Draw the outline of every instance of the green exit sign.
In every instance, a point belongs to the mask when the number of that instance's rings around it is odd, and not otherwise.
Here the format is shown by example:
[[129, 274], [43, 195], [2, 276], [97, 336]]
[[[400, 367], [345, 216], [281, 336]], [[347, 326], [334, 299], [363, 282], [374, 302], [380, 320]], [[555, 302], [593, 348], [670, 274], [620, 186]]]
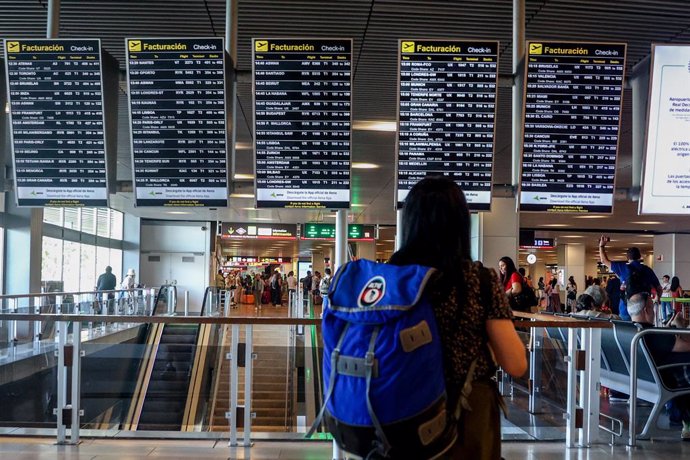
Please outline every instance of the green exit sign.
[[[335, 239], [335, 224], [313, 223], [303, 224], [301, 238], [306, 239]], [[373, 228], [368, 228], [360, 224], [348, 224], [348, 239], [353, 240], [374, 240]]]

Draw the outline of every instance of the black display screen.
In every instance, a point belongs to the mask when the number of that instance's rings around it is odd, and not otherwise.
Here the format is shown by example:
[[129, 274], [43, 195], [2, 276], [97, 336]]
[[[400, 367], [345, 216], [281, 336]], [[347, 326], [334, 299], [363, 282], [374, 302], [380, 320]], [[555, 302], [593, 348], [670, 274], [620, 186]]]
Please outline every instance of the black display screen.
[[463, 190], [471, 210], [486, 211], [490, 209], [492, 185], [498, 58], [498, 42], [477, 42], [446, 40], [399, 40], [399, 93], [396, 206], [400, 208], [411, 187], [424, 177], [431, 175], [443, 175], [453, 178]]
[[612, 213], [613, 202], [616, 160], [619, 137], [626, 46], [622, 44], [528, 42], [524, 118], [524, 130], [520, 198], [520, 210], [579, 213], [595, 212]]
[[271, 208], [348, 208], [350, 203], [350, 187], [352, 52], [352, 39], [253, 39], [254, 122], [255, 128], [255, 172], [256, 206]]
[[10, 113], [12, 145], [17, 202], [18, 206], [83, 206], [104, 207], [108, 206], [108, 190], [103, 93], [103, 78], [100, 39], [39, 40], [6, 39], [4, 45]]
[[144, 38], [126, 38], [125, 42], [127, 50], [127, 68], [130, 108], [134, 187], [137, 206], [210, 207], [227, 206], [228, 192], [227, 179], [226, 87], [224, 42], [221, 38], [148, 39]]

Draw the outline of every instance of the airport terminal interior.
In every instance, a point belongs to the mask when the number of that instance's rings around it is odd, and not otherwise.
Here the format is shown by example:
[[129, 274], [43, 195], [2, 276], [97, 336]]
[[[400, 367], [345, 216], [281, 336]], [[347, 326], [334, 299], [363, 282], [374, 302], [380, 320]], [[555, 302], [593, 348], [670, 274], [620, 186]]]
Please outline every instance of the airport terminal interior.
[[[323, 423], [306, 436], [329, 397], [322, 322], [331, 275], [348, 262], [365, 259], [386, 263], [401, 244], [405, 197], [423, 177], [445, 175], [461, 186], [470, 209], [470, 250], [472, 258], [499, 272], [499, 259], [507, 255], [522, 274], [521, 289], [535, 294], [526, 310], [516, 304], [513, 322], [525, 349], [529, 369], [518, 378], [498, 369], [494, 380], [507, 409], [501, 414], [502, 457], [508, 459], [645, 459], [690, 456], [690, 355], [690, 267], [690, 6], [686, 0], [457, 0], [0, 0], [0, 459], [135, 459], [144, 458], [361, 459], [340, 448]], [[637, 262], [652, 269], [660, 284], [649, 291], [650, 316], [643, 320], [626, 310], [626, 281]], [[671, 360], [658, 351], [660, 338], [672, 340]]]

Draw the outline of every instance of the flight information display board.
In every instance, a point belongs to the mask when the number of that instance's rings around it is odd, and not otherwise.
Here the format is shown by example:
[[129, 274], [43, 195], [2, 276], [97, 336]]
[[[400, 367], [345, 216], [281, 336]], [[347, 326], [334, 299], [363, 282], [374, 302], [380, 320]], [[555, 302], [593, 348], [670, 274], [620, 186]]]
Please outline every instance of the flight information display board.
[[431, 175], [444, 175], [454, 179], [463, 190], [472, 211], [489, 211], [491, 202], [497, 82], [498, 42], [476, 42], [449, 40], [399, 40], [399, 67], [397, 169], [396, 206], [400, 208], [409, 191], [419, 180]]
[[352, 54], [352, 39], [274, 39], [253, 39], [253, 61], [255, 146], [255, 184], [257, 208], [350, 208], [350, 185]]
[[225, 68], [224, 42], [222, 38], [126, 38], [128, 88], [129, 92], [134, 186], [136, 206], [210, 207], [227, 206], [228, 197]]
[[83, 206], [108, 207], [108, 173], [106, 165], [106, 140], [103, 95], [103, 75], [100, 39], [40, 39], [36, 40], [5, 39], [4, 46], [10, 114], [12, 147], [17, 204], [21, 206]]
[[536, 42], [530, 40], [527, 44], [527, 56], [524, 115], [524, 129], [520, 197], [520, 210], [572, 213], [612, 213], [616, 160], [619, 139], [626, 45], [613, 43]]
[[639, 209], [641, 214], [690, 214], [690, 169], [678, 166], [686, 165], [690, 156], [690, 83], [690, 45], [653, 45], [650, 90], [650, 99], [648, 105], [647, 139]]

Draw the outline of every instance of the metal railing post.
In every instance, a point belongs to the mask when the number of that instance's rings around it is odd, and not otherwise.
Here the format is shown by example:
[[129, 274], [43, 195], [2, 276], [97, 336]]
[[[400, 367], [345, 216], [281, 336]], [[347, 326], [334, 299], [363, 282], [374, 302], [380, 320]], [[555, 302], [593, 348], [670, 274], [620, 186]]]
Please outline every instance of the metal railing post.
[[585, 431], [584, 440], [586, 446], [590, 446], [597, 436], [599, 424], [600, 402], [600, 393], [601, 385], [600, 381], [601, 369], [601, 339], [602, 333], [600, 328], [591, 328], [589, 334], [589, 339], [587, 345], [587, 361], [586, 378], [588, 382], [589, 391], [584, 402], [585, 413], [588, 414], [587, 422], [584, 426]]
[[[40, 319], [34, 320], [34, 344], [36, 347], [40, 347], [40, 343], [42, 338], [42, 323]], [[41, 310], [41, 302], [42, 298], [39, 296], [34, 297], [34, 313], [40, 316]]]
[[251, 440], [251, 423], [252, 415], [251, 411], [252, 389], [253, 353], [252, 354], [253, 342], [253, 325], [247, 324], [245, 327], [245, 374], [244, 397], [244, 410], [243, 447], [249, 447], [252, 445]]
[[231, 366], [230, 371], [230, 408], [228, 416], [230, 421], [230, 436], [229, 447], [237, 447], [237, 416], [238, 394], [238, 366], [239, 324], [233, 324], [231, 328], [231, 343], [229, 356]]
[[636, 415], [637, 411], [636, 407], [637, 387], [637, 364], [638, 358], [637, 354], [638, 344], [642, 336], [642, 332], [638, 332], [632, 339], [630, 349], [630, 384], [629, 407], [629, 440], [628, 444], [631, 448], [636, 446]]
[[[9, 321], [8, 341], [13, 347], [17, 345], [18, 339], [17, 322], [18, 321], [14, 320]], [[13, 298], [10, 303], [10, 313], [14, 313], [14, 314], [18, 313], [17, 299]]]
[[81, 416], [80, 403], [81, 373], [81, 321], [74, 321], [72, 324], [73, 331], [72, 338], [72, 370], [71, 393], [71, 423], [70, 438], [71, 444], [79, 444], [80, 416]]
[[58, 359], [57, 368], [57, 406], [55, 410], [57, 417], [57, 444], [64, 444], [66, 437], [66, 428], [64, 418], [64, 410], [66, 405], [67, 387], [67, 377], [65, 365], [65, 358], [67, 338], [68, 322], [61, 321], [57, 323], [58, 332], [57, 330], [58, 347], [57, 354]]
[[530, 366], [529, 370], [530, 374], [528, 405], [528, 411], [533, 414], [537, 412], [539, 408], [539, 401], [541, 394], [541, 389], [542, 361], [543, 357], [542, 348], [544, 339], [543, 334], [543, 328], [530, 328], [532, 339], [532, 345], [530, 351]]
[[189, 308], [190, 294], [188, 290], [185, 290], [184, 295], [184, 316], [188, 316], [189, 314]]
[[568, 356], [565, 358], [567, 362], [567, 390], [566, 421], [566, 447], [570, 448], [575, 446], [576, 431], [577, 387], [577, 369], [576, 365], [577, 345], [577, 330], [573, 328], [568, 328]]
[[155, 288], [151, 288], [149, 292], [149, 314], [153, 314], [155, 309], [155, 304], [154, 306], [156, 296], [156, 292]]

